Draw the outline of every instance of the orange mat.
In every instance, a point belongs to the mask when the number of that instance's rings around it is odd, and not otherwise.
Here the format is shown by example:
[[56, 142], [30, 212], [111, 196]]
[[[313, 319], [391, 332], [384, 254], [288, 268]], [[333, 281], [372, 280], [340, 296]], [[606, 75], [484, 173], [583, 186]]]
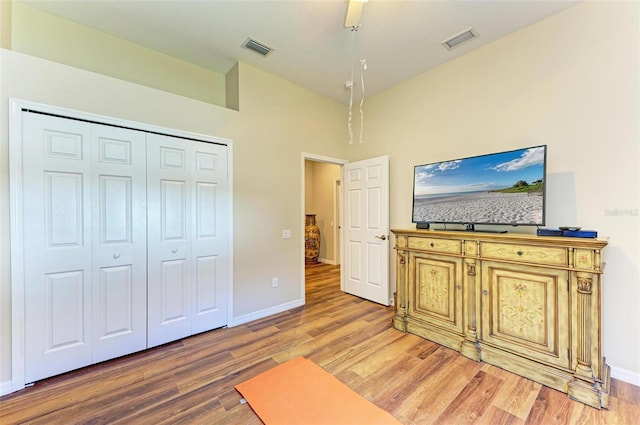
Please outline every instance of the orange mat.
[[266, 425], [399, 425], [400, 423], [391, 415], [365, 399], [311, 361], [302, 357], [298, 357], [260, 374], [234, 387], [243, 395], [251, 407]]

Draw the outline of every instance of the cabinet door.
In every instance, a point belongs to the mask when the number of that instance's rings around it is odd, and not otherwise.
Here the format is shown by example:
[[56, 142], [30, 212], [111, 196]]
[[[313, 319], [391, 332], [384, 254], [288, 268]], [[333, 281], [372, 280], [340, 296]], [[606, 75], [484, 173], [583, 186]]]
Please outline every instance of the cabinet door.
[[416, 319], [447, 330], [462, 333], [463, 329], [462, 322], [462, 262], [459, 258], [425, 254], [412, 252], [410, 256], [408, 298], [408, 316], [412, 319]]
[[569, 368], [569, 318], [568, 275], [566, 271], [539, 267], [487, 262], [482, 264], [482, 291], [481, 306], [482, 314], [481, 337], [482, 341], [528, 358], [548, 364], [565, 368]]

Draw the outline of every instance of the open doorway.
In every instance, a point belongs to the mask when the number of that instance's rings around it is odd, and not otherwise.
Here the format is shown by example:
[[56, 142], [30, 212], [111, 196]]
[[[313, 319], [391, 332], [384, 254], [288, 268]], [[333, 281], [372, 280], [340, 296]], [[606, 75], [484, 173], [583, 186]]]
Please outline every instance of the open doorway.
[[335, 251], [339, 237], [339, 219], [336, 221], [336, 210], [339, 206], [339, 200], [336, 196], [336, 181], [340, 181], [341, 166], [336, 164], [306, 160], [305, 165], [305, 215], [313, 215], [320, 234], [319, 252], [317, 257], [312, 263], [319, 262], [334, 265], [340, 265], [339, 253]]
[[305, 253], [306, 241], [303, 241], [301, 260], [303, 264], [303, 284], [302, 293], [305, 293], [306, 271], [317, 265], [329, 265], [338, 267], [341, 263], [341, 230], [340, 226], [342, 214], [340, 183], [341, 179], [342, 167], [347, 161], [333, 158], [329, 158], [310, 154], [303, 154], [303, 201], [301, 218], [304, 236], [305, 219], [306, 215], [313, 214], [320, 236], [320, 241], [317, 256], [312, 262]]

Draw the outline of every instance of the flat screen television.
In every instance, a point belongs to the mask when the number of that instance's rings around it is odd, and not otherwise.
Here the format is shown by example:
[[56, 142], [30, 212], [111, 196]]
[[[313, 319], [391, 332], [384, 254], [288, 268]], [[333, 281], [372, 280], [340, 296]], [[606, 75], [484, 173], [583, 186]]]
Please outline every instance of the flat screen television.
[[450, 224], [465, 224], [465, 230], [474, 230], [475, 224], [498, 225], [531, 225], [540, 226], [545, 224], [546, 145], [537, 146], [502, 152], [414, 166], [414, 176], [412, 221], [418, 225], [430, 223]]

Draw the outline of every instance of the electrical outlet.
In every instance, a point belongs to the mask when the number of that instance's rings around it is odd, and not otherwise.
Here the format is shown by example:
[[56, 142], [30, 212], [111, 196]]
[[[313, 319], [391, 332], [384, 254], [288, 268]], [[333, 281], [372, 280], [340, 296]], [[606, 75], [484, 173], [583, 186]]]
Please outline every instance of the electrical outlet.
[[282, 238], [285, 239], [291, 239], [291, 230], [289, 229], [284, 229], [282, 232]]
[[274, 277], [272, 280], [272, 286], [273, 288], [277, 288], [279, 285], [279, 281], [277, 277]]

